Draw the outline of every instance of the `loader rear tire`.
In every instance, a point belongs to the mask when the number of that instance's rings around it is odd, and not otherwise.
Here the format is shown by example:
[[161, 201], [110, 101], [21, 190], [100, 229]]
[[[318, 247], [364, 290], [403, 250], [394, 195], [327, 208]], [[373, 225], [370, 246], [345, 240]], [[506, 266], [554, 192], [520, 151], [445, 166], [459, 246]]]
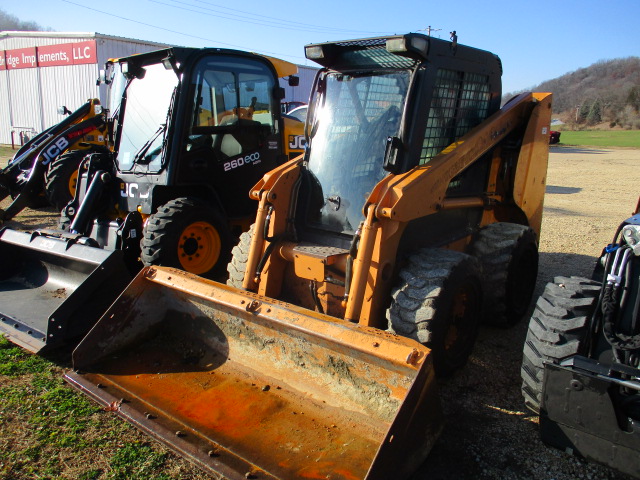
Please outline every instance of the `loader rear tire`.
[[539, 413], [544, 389], [543, 381], [544, 361], [555, 363], [570, 356], [584, 353], [589, 329], [589, 319], [597, 303], [600, 290], [600, 283], [589, 279], [578, 277], [556, 277], [553, 282], [548, 283], [538, 300], [531, 318], [523, 351], [523, 358], [521, 370], [522, 384], [522, 392], [526, 406], [535, 413]]
[[440, 249], [421, 249], [408, 258], [408, 262], [399, 273], [399, 284], [392, 292], [392, 302], [386, 313], [390, 331], [417, 340], [433, 350], [435, 373], [441, 377], [446, 377], [465, 364], [473, 348], [481, 318], [482, 294], [480, 279], [480, 266], [477, 258], [458, 252]]
[[473, 244], [471, 253], [480, 260], [483, 272], [482, 276], [485, 302], [484, 323], [496, 326], [505, 327], [513, 326], [524, 316], [530, 305], [536, 282], [538, 270], [538, 250], [536, 233], [530, 227], [511, 223], [494, 223], [483, 228]]
[[227, 285], [228, 285], [238, 288], [242, 288], [244, 276], [249, 255], [249, 251], [253, 235], [255, 228], [255, 224], [252, 224], [247, 232], [245, 232], [240, 235], [239, 242], [232, 250], [231, 255], [231, 259], [227, 267], [228, 275]]
[[183, 197], [172, 200], [161, 206], [155, 214], [151, 215], [145, 225], [141, 242], [141, 259], [144, 266], [157, 265], [175, 267], [197, 275], [213, 278], [219, 278], [227, 264], [232, 243], [230, 232], [222, 215], [208, 204], [196, 198]]

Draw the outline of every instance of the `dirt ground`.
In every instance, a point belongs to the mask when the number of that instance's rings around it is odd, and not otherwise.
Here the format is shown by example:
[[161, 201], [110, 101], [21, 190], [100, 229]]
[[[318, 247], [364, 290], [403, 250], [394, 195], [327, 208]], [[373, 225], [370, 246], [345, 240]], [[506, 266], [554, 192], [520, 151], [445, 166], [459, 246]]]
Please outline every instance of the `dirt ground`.
[[[545, 446], [538, 437], [537, 419], [524, 408], [520, 390], [520, 366], [528, 319], [524, 319], [521, 323], [507, 330], [484, 327], [469, 364], [453, 378], [440, 384], [447, 423], [443, 434], [424, 465], [414, 476], [414, 480], [455, 479], [533, 479], [537, 480], [610, 479], [626, 479], [605, 467], [585, 463], [560, 451]], [[602, 247], [609, 242], [618, 224], [632, 213], [638, 199], [640, 179], [640, 149], [595, 149], [555, 146], [551, 148], [540, 248], [540, 266], [535, 298], [541, 293], [545, 284], [557, 275], [576, 275], [589, 276]], [[27, 210], [16, 221], [7, 223], [13, 228], [28, 229], [55, 225], [57, 215], [51, 211], [46, 213]], [[0, 208], [6, 207], [6, 199]]]
[[[585, 463], [560, 451], [545, 446], [539, 439], [537, 419], [524, 407], [520, 391], [522, 350], [528, 325], [528, 317], [509, 330], [483, 328], [469, 364], [454, 379], [440, 385], [447, 418], [444, 433], [415, 479], [533, 479], [537, 480], [610, 479], [626, 478], [605, 467]], [[540, 246], [540, 263], [535, 298], [541, 293], [546, 283], [558, 275], [590, 276], [595, 262], [603, 247], [610, 242], [619, 223], [630, 215], [635, 208], [640, 192], [640, 149], [599, 149], [551, 147]]]

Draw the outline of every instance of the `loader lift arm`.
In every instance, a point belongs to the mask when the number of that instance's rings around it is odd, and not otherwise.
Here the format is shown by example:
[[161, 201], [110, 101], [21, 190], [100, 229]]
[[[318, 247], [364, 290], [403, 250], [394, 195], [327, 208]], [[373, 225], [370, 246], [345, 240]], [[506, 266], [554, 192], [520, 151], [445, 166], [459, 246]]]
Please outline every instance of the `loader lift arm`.
[[[357, 256], [354, 260], [353, 276], [347, 302], [345, 319], [376, 327], [373, 311], [380, 306], [369, 306], [364, 313], [362, 307], [364, 297], [370, 298], [381, 278], [370, 274], [374, 269], [381, 276], [383, 258], [390, 255], [379, 250], [385, 247], [389, 253], [396, 250], [404, 226], [411, 221], [446, 209], [472, 206], [489, 210], [502, 201], [507, 201], [494, 192], [485, 192], [483, 196], [446, 198], [447, 188], [453, 179], [489, 151], [499, 145], [515, 130], [526, 128], [514, 181], [514, 201], [524, 211], [534, 229], [539, 232], [541, 220], [542, 202], [531, 202], [529, 198], [542, 198], [546, 179], [546, 162], [534, 164], [529, 157], [538, 156], [548, 133], [551, 94], [525, 93], [515, 98], [483, 123], [446, 148], [425, 165], [419, 166], [403, 174], [386, 176], [374, 189], [364, 207], [365, 218]], [[290, 204], [293, 187], [300, 175], [301, 160], [289, 162], [263, 178], [249, 194], [260, 201], [256, 223], [256, 232], [263, 232], [268, 212], [271, 212], [267, 236], [272, 239], [290, 237]], [[258, 275], [258, 266], [266, 251], [268, 242], [258, 234], [252, 243], [242, 288], [257, 291], [262, 295], [278, 297], [281, 268], [269, 268], [269, 261], [263, 269], [264, 275]], [[282, 257], [293, 258], [292, 246], [284, 245], [279, 251]], [[429, 192], [428, 201], [421, 201], [424, 192]]]
[[21, 149], [9, 165], [0, 172], [0, 201], [10, 195], [14, 197], [12, 203], [4, 210], [0, 209], [0, 223], [10, 220], [26, 207], [31, 205], [44, 193], [47, 171], [53, 160], [66, 151], [75, 150], [91, 152], [91, 148], [106, 147], [106, 119], [99, 101], [95, 99], [91, 99], [58, 124], [51, 127], [34, 139], [28, 148]]

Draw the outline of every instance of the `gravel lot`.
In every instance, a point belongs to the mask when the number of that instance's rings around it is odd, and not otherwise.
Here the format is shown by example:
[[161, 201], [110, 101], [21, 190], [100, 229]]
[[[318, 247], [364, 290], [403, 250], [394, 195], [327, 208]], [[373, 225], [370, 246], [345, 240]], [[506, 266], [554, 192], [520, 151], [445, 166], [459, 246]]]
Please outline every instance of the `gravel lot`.
[[[520, 392], [520, 364], [528, 319], [507, 330], [483, 327], [473, 355], [468, 365], [452, 379], [440, 385], [447, 421], [444, 433], [425, 464], [415, 475], [414, 479], [531, 479], [539, 480], [606, 479], [627, 479], [604, 467], [585, 463], [564, 453], [547, 447], [539, 440], [537, 418], [525, 410]], [[595, 149], [560, 147], [551, 148], [540, 250], [540, 268], [535, 298], [541, 293], [545, 283], [557, 275], [589, 275], [603, 246], [609, 242], [617, 225], [633, 211], [640, 193], [637, 188], [640, 183], [640, 149]], [[27, 210], [8, 226], [13, 228], [28, 229], [55, 225], [57, 216], [54, 212], [38, 212]], [[181, 478], [204, 477], [195, 470], [184, 466], [181, 460], [174, 457], [169, 462], [167, 474]], [[0, 206], [6, 207], [6, 199]]]
[[[628, 477], [614, 473], [611, 469], [583, 462], [558, 450], [547, 447], [539, 439], [537, 418], [524, 407], [520, 391], [520, 367], [528, 323], [526, 319], [509, 330], [483, 328], [470, 363], [456, 377], [440, 385], [447, 418], [447, 424], [444, 433], [415, 479], [534, 479], [538, 480], [609, 479], [624, 479]], [[573, 275], [590, 276], [593, 266], [603, 247], [610, 242], [618, 224], [632, 213], [638, 200], [640, 180], [640, 149], [598, 149], [551, 147], [540, 246], [540, 263], [535, 298], [542, 292], [545, 284], [557, 275]]]

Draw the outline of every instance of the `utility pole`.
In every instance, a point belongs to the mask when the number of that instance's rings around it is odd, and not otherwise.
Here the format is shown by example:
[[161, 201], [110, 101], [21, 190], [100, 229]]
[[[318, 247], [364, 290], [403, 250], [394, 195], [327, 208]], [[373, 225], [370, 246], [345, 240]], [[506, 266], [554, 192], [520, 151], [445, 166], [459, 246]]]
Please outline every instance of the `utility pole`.
[[443, 30], [441, 29], [432, 28], [430, 25], [425, 29], [421, 29], [417, 31], [426, 31], [428, 36], [432, 36], [431, 35], [432, 30], [433, 32]]

